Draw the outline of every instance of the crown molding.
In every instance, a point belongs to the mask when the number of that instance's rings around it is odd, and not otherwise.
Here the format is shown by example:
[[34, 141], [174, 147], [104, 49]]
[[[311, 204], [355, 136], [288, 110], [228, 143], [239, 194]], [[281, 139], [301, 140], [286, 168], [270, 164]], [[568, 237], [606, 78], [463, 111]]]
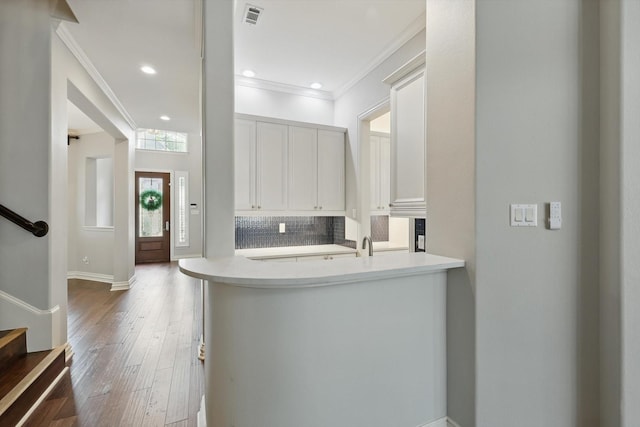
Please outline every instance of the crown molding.
[[235, 78], [235, 82], [236, 86], [241, 86], [286, 93], [302, 96], [315, 98], [333, 101], [334, 99], [332, 93], [327, 91], [318, 90], [292, 85], [270, 81], [252, 78], [236, 75]]
[[423, 13], [418, 17], [391, 43], [375, 58], [362, 70], [346, 83], [342, 86], [333, 92], [333, 99], [335, 100], [339, 98], [356, 85], [360, 81], [386, 60], [402, 46], [410, 40], [426, 27], [426, 13]]
[[138, 128], [135, 122], [103, 77], [63, 23], [56, 28], [56, 33], [65, 45], [107, 97], [111, 101], [122, 116], [132, 129]]

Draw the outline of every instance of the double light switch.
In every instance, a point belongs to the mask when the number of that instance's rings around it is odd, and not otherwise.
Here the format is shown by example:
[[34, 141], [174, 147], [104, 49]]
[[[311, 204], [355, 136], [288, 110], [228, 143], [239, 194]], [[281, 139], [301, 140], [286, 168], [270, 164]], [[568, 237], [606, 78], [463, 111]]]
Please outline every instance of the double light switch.
[[537, 227], [537, 204], [510, 204], [511, 216], [510, 214], [511, 222], [511, 226], [518, 227]]

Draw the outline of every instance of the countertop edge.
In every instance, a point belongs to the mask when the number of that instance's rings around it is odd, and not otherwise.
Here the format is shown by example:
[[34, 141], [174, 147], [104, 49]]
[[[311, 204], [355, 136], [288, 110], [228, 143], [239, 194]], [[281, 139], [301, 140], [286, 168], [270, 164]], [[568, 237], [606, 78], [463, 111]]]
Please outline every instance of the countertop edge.
[[[265, 263], [241, 257], [231, 257], [216, 259], [195, 258], [179, 260], [179, 268], [182, 273], [200, 279], [240, 287], [267, 289], [277, 289], [300, 288], [329, 286], [373, 280], [382, 280], [395, 277], [402, 277], [433, 273], [466, 266], [464, 260], [429, 254], [424, 254], [430, 258], [423, 260], [416, 257], [410, 258], [411, 254], [401, 253], [373, 259], [369, 257], [328, 261], [319, 261], [316, 266], [309, 267], [310, 263], [305, 266], [294, 263]], [[395, 266], [392, 257], [398, 257]]]

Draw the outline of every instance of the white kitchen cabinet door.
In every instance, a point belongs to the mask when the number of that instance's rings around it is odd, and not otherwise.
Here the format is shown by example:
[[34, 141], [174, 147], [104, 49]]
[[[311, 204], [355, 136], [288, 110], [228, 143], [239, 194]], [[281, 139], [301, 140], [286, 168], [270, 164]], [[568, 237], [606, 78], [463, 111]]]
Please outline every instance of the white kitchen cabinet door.
[[234, 173], [235, 175], [235, 210], [251, 210], [256, 208], [256, 121], [237, 119], [235, 123], [234, 163], [235, 167]]
[[262, 122], [257, 122], [257, 209], [263, 211], [287, 210], [287, 152], [288, 138], [286, 125]]
[[390, 136], [384, 136], [380, 137], [379, 148], [379, 174], [380, 196], [379, 203], [382, 210], [388, 213], [390, 200], [391, 174]]
[[343, 132], [324, 130], [318, 130], [318, 209], [326, 211], [345, 211], [345, 138]]
[[289, 210], [318, 210], [317, 194], [318, 178], [318, 164], [317, 160], [318, 140], [318, 133], [317, 129], [302, 127], [289, 126]]
[[426, 137], [425, 114], [425, 74], [423, 68], [410, 74], [392, 85], [391, 90], [391, 201], [391, 216], [410, 216], [424, 217], [426, 213]]
[[370, 205], [370, 211], [373, 213], [380, 209], [380, 137], [372, 134], [370, 137]]
[[370, 137], [370, 155], [371, 159], [370, 170], [370, 209], [372, 214], [380, 215], [388, 213], [390, 200], [390, 140], [389, 136], [381, 133], [375, 134], [372, 133]]

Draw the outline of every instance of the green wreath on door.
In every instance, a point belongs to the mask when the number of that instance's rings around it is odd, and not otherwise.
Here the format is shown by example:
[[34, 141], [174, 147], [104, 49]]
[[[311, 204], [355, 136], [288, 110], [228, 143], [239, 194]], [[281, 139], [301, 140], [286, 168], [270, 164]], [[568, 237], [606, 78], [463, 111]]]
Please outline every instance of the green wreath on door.
[[140, 203], [141, 207], [148, 211], [154, 211], [162, 207], [162, 194], [155, 190], [150, 189], [142, 192], [139, 197], [140, 199]]

